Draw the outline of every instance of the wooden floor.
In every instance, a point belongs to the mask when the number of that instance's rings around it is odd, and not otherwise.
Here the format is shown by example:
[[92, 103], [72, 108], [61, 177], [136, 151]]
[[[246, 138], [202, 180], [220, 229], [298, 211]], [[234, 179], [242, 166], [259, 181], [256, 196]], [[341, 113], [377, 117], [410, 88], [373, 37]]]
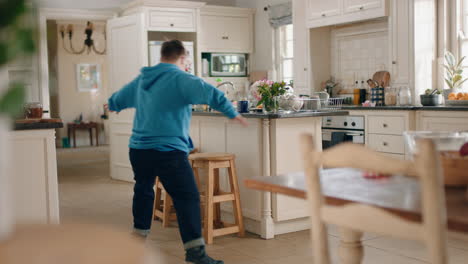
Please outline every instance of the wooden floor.
[[[61, 222], [92, 222], [110, 225], [120, 229], [131, 230], [132, 222], [131, 210], [132, 184], [118, 181], [114, 181], [109, 178], [108, 159], [108, 151], [106, 147], [97, 148], [80, 148], [73, 150], [58, 151]], [[229, 236], [215, 239], [214, 245], [208, 246], [209, 254], [216, 258], [223, 259], [226, 264], [311, 264], [311, 253], [309, 246], [309, 235], [307, 231], [303, 231], [279, 236], [271, 240], [264, 240], [253, 234], [248, 234], [246, 238], [241, 239], [234, 236]], [[407, 264], [426, 263], [426, 253], [424, 247], [417, 243], [367, 234], [364, 236], [365, 254], [364, 263], [373, 264]], [[148, 251], [152, 252], [155, 259], [152, 263], [171, 264], [183, 264], [183, 251], [177, 227], [163, 229], [160, 222], [155, 222], [152, 228], [152, 232], [146, 242]], [[462, 239], [450, 238], [449, 243], [450, 264], [456, 264], [468, 263], [468, 240]], [[335, 227], [329, 226], [329, 240], [333, 263], [339, 263], [337, 257], [338, 233]]]

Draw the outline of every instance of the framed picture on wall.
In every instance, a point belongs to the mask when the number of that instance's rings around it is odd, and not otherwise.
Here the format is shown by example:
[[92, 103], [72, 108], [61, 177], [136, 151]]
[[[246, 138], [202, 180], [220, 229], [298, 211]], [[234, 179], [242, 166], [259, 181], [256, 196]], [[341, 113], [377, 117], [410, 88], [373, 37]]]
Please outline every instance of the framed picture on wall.
[[101, 89], [101, 64], [76, 64], [76, 72], [77, 90], [80, 92], [84, 92], [97, 91]]

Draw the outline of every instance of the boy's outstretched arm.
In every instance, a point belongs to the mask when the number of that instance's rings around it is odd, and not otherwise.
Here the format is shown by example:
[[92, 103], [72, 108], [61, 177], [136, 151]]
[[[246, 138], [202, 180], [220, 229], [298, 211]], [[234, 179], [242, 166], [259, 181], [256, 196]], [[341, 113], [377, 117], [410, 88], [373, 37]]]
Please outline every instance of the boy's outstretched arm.
[[108, 100], [108, 109], [113, 112], [119, 112], [125, 109], [135, 107], [136, 90], [139, 84], [140, 78], [140, 76], [134, 79], [134, 80], [127, 84], [121, 89], [113, 94], [112, 95]]

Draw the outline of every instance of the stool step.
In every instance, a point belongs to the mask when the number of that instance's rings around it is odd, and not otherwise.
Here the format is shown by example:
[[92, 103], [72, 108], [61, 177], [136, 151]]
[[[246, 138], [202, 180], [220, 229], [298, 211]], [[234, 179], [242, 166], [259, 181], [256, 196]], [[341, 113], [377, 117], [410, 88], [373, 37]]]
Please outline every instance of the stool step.
[[235, 199], [235, 195], [232, 193], [221, 193], [218, 195], [213, 196], [213, 202], [216, 203], [224, 202], [229, 201], [234, 201]]
[[214, 229], [213, 231], [213, 235], [214, 237], [226, 235], [228, 234], [239, 233], [240, 229], [239, 226], [231, 226], [227, 227], [219, 229]]

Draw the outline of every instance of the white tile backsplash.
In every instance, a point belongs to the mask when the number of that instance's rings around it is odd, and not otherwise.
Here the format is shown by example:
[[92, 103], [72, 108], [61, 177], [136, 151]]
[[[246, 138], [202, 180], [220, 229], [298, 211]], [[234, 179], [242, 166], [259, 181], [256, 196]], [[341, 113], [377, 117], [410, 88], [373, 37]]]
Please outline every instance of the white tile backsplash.
[[388, 40], [389, 42], [387, 21], [379, 21], [337, 28], [332, 30], [331, 50], [332, 66], [332, 75], [340, 82], [342, 87], [347, 88], [353, 87], [356, 80], [360, 82], [371, 78], [376, 71], [383, 70], [389, 70], [389, 49]]

